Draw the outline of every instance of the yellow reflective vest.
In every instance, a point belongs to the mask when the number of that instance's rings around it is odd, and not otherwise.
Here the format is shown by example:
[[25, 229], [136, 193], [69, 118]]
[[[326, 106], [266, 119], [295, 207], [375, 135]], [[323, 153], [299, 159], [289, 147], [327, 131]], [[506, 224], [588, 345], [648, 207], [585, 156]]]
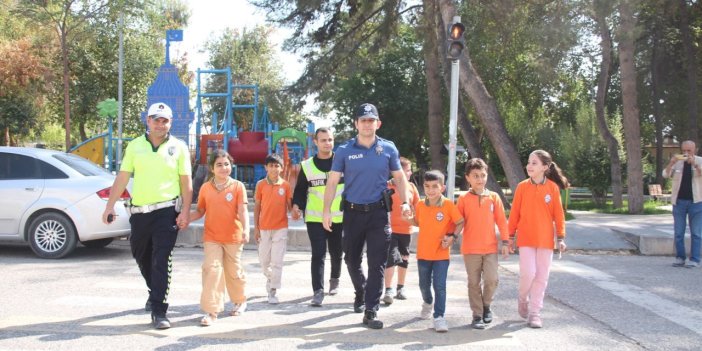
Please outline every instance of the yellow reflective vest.
[[[324, 195], [328, 173], [322, 171], [317, 168], [313, 161], [313, 157], [311, 157], [301, 163], [302, 171], [304, 172], [308, 182], [308, 193], [305, 211], [305, 222], [317, 222], [321, 223], [323, 215]], [[344, 184], [337, 184], [336, 191], [331, 207], [332, 223], [341, 223], [343, 219], [343, 213], [341, 210], [342, 193], [344, 188]]]

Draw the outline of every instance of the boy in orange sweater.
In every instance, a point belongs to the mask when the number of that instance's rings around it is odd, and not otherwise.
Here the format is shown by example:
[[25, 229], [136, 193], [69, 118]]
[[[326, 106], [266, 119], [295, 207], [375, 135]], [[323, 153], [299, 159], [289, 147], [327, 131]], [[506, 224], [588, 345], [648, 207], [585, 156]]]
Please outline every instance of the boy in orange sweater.
[[258, 182], [255, 189], [255, 203], [254, 210], [255, 238], [258, 245], [259, 260], [264, 274], [267, 280], [268, 303], [276, 305], [279, 301], [276, 293], [281, 286], [283, 262], [287, 247], [288, 213], [291, 209], [292, 192], [289, 183], [280, 177], [283, 170], [283, 162], [282, 157], [276, 154], [269, 154], [265, 160], [266, 177]]
[[[447, 274], [450, 261], [450, 248], [455, 238], [454, 232], [460, 232], [463, 227], [463, 220], [452, 200], [446, 198], [441, 195], [445, 189], [444, 176], [439, 170], [432, 170], [425, 173], [423, 178], [424, 182], [423, 186], [426, 198], [418, 203], [414, 214], [406, 217], [411, 224], [419, 227], [417, 253], [420, 291], [422, 295], [423, 303], [420, 318], [429, 320], [433, 307], [434, 328], [436, 332], [448, 332], [448, 324], [444, 317], [446, 300], [446, 286]], [[433, 284], [435, 299], [430, 292]]]
[[465, 165], [465, 177], [470, 185], [469, 191], [460, 196], [457, 203], [457, 207], [464, 220], [463, 239], [461, 245], [461, 252], [464, 256], [464, 261], [468, 279], [469, 302], [473, 315], [471, 326], [476, 329], [484, 329], [485, 325], [492, 322], [492, 312], [490, 308], [498, 283], [498, 242], [496, 237], [495, 226], [499, 228], [502, 245], [503, 258], [507, 258], [510, 252], [509, 239], [506, 219], [503, 204], [498, 194], [490, 191], [485, 187], [488, 175], [488, 166], [481, 158], [472, 158]]

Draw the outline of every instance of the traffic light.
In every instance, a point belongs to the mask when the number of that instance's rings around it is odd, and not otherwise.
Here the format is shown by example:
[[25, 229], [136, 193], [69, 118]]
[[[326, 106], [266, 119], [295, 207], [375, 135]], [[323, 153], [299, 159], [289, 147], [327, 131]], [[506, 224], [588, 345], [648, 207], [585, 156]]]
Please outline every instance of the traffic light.
[[448, 42], [447, 47], [447, 54], [449, 59], [456, 60], [460, 59], [460, 57], [465, 46], [464, 34], [465, 30], [465, 26], [461, 23], [460, 24], [460, 19], [454, 19], [454, 23], [448, 27], [448, 33], [447, 38]]

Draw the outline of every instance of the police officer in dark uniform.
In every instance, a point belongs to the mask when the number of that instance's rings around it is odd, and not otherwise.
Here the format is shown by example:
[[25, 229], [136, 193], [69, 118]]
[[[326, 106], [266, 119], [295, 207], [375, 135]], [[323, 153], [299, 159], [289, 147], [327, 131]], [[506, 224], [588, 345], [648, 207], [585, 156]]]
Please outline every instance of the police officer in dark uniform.
[[[323, 227], [330, 232], [333, 224], [331, 209], [336, 187], [343, 173], [344, 180], [343, 245], [345, 260], [355, 291], [354, 311], [358, 313], [365, 312], [362, 323], [373, 329], [383, 329], [383, 322], [377, 319], [377, 313], [384, 285], [384, 271], [391, 234], [389, 220], [390, 202], [383, 199], [391, 197], [384, 192], [387, 188], [387, 181], [391, 175], [395, 181], [402, 203], [403, 214], [410, 215], [410, 208], [407, 202], [407, 181], [401, 167], [398, 150], [392, 142], [379, 137], [375, 134], [381, 123], [377, 109], [373, 104], [365, 103], [358, 107], [354, 116], [354, 123], [359, 135], [339, 147], [335, 153], [325, 190], [323, 216]], [[361, 266], [364, 244], [366, 245], [368, 264], [368, 277], [367, 281]]]
[[126, 188], [132, 175], [134, 176], [130, 205], [127, 210], [130, 214], [131, 234], [129, 240], [132, 254], [137, 263], [149, 291], [149, 298], [146, 304], [146, 310], [151, 312], [153, 326], [158, 329], [170, 329], [170, 322], [166, 316], [168, 305], [167, 301], [171, 277], [171, 258], [179, 229], [185, 229], [189, 224], [189, 210], [191, 205], [192, 189], [190, 152], [186, 144], [169, 133], [173, 116], [170, 107], [164, 103], [155, 103], [150, 106], [147, 113], [147, 133], [131, 141], [126, 149], [120, 170], [114, 182], [102, 218], [104, 223], [110, 223], [114, 216], [114, 205]]

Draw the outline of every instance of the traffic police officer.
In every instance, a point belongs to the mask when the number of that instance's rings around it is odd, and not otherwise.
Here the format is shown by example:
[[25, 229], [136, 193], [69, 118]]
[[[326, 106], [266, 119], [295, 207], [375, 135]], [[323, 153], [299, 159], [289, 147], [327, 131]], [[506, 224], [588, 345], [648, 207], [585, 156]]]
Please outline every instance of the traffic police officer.
[[[359, 106], [354, 116], [354, 123], [359, 135], [339, 147], [334, 156], [331, 171], [328, 176], [324, 198], [323, 227], [331, 231], [332, 221], [332, 203], [335, 197], [335, 190], [343, 172], [344, 180], [343, 245], [346, 264], [355, 289], [354, 312], [361, 313], [365, 304], [364, 324], [374, 329], [381, 329], [384, 323], [376, 318], [384, 285], [384, 272], [391, 234], [389, 223], [389, 213], [391, 204], [383, 200], [388, 178], [393, 175], [402, 203], [403, 214], [410, 215], [410, 208], [407, 202], [407, 181], [400, 165], [398, 150], [392, 142], [376, 136], [376, 131], [382, 125], [375, 105], [366, 103]], [[366, 245], [368, 264], [368, 279], [364, 276], [361, 265], [364, 244]]]
[[185, 143], [169, 134], [173, 111], [164, 103], [155, 103], [150, 106], [147, 113], [147, 121], [148, 130], [145, 134], [131, 141], [126, 149], [120, 170], [114, 182], [102, 218], [104, 223], [110, 223], [115, 216], [114, 205], [126, 188], [132, 175], [134, 179], [129, 209], [131, 229], [130, 242], [131, 250], [149, 290], [149, 298], [145, 308], [152, 311], [152, 325], [158, 329], [170, 329], [170, 322], [166, 316], [168, 305], [167, 300], [170, 282], [172, 251], [176, 241], [178, 230], [186, 228], [189, 224], [189, 212], [192, 196], [191, 166], [189, 149]]
[[299, 219], [303, 210], [312, 251], [311, 270], [313, 293], [311, 306], [321, 306], [324, 298], [324, 287], [323, 280], [327, 247], [331, 257], [331, 272], [329, 284], [329, 294], [334, 296], [337, 292], [341, 270], [342, 254], [342, 223], [341, 196], [343, 189], [343, 179], [336, 187], [332, 204], [332, 219], [331, 232], [326, 231], [322, 225], [322, 217], [324, 196], [327, 178], [332, 164], [334, 140], [331, 131], [325, 127], [320, 127], [315, 132], [314, 142], [318, 150], [317, 155], [302, 162], [301, 166], [302, 170], [299, 174], [293, 196], [293, 204], [292, 215], [293, 219]]

